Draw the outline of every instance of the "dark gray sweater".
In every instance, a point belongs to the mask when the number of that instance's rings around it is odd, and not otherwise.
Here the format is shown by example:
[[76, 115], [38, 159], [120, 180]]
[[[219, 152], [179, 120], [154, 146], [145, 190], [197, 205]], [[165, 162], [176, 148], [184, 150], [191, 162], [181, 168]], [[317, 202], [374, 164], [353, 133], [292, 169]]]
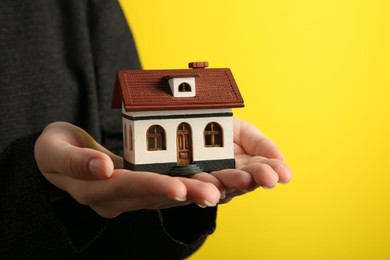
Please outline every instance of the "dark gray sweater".
[[193, 205], [160, 211], [144, 210], [126, 213], [112, 220], [103, 219], [88, 207], [79, 204], [68, 196], [53, 203], [49, 197], [58, 190], [44, 179], [34, 160], [33, 149], [36, 139], [47, 124], [54, 121], [67, 121], [83, 128], [102, 144], [115, 152], [121, 151], [122, 141], [120, 112], [111, 109], [111, 97], [116, 72], [120, 69], [135, 69], [140, 67], [135, 46], [129, 29], [116, 0], [38, 0], [34, 1], [12, 0], [1, 0], [0, 5], [0, 191], [0, 259], [65, 259], [74, 257], [83, 259], [94, 256], [98, 259], [173, 259], [185, 257], [198, 248], [215, 227], [215, 209], [201, 209]]

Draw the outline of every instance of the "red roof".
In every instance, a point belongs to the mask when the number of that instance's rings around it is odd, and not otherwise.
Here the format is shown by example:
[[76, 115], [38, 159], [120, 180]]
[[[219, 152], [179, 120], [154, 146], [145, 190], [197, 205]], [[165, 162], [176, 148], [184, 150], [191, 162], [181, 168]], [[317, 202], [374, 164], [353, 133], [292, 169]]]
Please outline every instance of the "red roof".
[[[114, 89], [112, 104], [112, 108], [121, 108], [123, 103], [126, 111], [130, 112], [135, 111], [169, 110], [182, 109], [198, 109], [221, 108], [230, 108], [243, 107], [244, 103], [240, 93], [230, 69], [225, 68], [223, 69], [192, 69], [170, 70], [123, 70], [118, 72]], [[187, 77], [190, 76], [195, 78], [196, 97], [174, 97], [169, 86], [168, 79], [174, 77]]]

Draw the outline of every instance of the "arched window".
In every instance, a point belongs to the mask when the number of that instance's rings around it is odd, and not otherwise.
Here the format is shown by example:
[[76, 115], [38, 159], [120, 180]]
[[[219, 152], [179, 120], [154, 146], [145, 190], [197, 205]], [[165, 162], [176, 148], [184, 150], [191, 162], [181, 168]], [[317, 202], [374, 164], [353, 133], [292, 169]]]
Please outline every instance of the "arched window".
[[178, 91], [181, 92], [191, 92], [191, 85], [185, 82], [181, 83], [178, 87]]
[[215, 122], [210, 122], [212, 123], [207, 124], [204, 130], [204, 135], [205, 147], [222, 147], [223, 145], [223, 135], [222, 128], [219, 124]]
[[166, 149], [165, 140], [165, 132], [163, 128], [161, 126], [157, 125], [152, 125], [147, 131], [147, 149], [150, 151], [164, 150]]

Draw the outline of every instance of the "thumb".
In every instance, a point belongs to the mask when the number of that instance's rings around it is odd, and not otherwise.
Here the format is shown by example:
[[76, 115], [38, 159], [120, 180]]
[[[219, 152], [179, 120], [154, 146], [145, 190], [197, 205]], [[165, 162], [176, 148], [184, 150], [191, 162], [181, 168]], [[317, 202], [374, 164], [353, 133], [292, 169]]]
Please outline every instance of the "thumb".
[[67, 143], [60, 144], [57, 145], [56, 151], [50, 154], [50, 162], [53, 171], [57, 173], [61, 173], [74, 178], [83, 179], [96, 179], [109, 178], [112, 174], [114, 169], [114, 165], [110, 157], [106, 154], [102, 152], [93, 149], [87, 148], [83, 148], [77, 147]]

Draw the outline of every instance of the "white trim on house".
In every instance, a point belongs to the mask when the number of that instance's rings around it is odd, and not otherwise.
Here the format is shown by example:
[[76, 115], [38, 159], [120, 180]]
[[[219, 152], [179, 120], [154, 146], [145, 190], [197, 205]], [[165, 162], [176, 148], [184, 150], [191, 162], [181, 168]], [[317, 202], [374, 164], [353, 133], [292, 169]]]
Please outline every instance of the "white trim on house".
[[[219, 160], [234, 159], [233, 132], [233, 121], [232, 116], [224, 116], [225, 114], [232, 114], [232, 109], [215, 109], [211, 110], [202, 109], [198, 110], [186, 110], [164, 111], [132, 112], [121, 111], [125, 115], [131, 117], [170, 116], [169, 118], [154, 120], [133, 120], [123, 117], [123, 124], [127, 125], [127, 130], [131, 126], [133, 133], [133, 150], [125, 149], [124, 156], [127, 161], [133, 164], [175, 163], [177, 162], [177, 127], [183, 122], [187, 123], [191, 126], [192, 138], [192, 151], [193, 161]], [[147, 151], [147, 141], [146, 132], [151, 125], [160, 125], [165, 130], [166, 150], [152, 151]], [[223, 134], [223, 147], [205, 147], [203, 134], [206, 125], [211, 122], [216, 122], [221, 126]], [[202, 115], [208, 114], [211, 116], [205, 117], [193, 117], [195, 115]], [[188, 118], [182, 118], [186, 114], [193, 116]], [[173, 118], [178, 114], [181, 118]], [[224, 115], [219, 117], [218, 114]]]

